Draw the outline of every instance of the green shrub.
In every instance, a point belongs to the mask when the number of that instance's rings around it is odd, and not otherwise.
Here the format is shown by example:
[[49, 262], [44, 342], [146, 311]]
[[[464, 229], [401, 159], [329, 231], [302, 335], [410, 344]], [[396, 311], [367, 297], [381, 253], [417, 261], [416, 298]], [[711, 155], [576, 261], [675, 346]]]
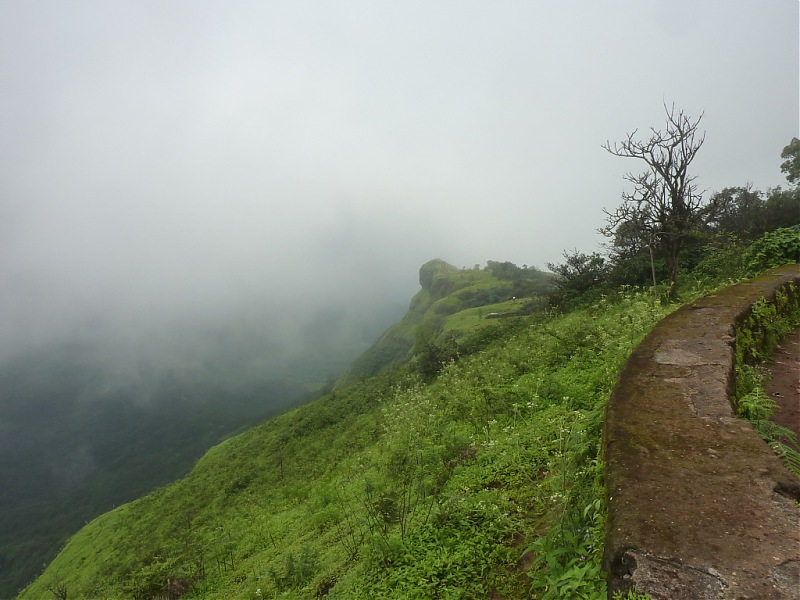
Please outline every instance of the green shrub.
[[318, 553], [315, 549], [308, 545], [304, 545], [299, 553], [289, 552], [285, 555], [284, 560], [283, 568], [280, 572], [274, 568], [270, 570], [270, 575], [279, 590], [284, 590], [301, 587], [308, 583], [314, 576], [319, 567], [319, 562]]
[[800, 260], [800, 226], [795, 226], [791, 228], [782, 228], [765, 234], [751, 245], [744, 254], [748, 270], [751, 275], [755, 275], [765, 270]]
[[738, 416], [750, 422], [757, 434], [769, 444], [790, 471], [800, 478], [800, 446], [794, 432], [771, 421], [770, 417], [778, 406], [765, 391], [766, 379], [762, 366], [764, 361], [770, 357], [783, 337], [800, 325], [800, 295], [793, 283], [786, 289], [778, 290], [772, 303], [762, 299], [754, 304], [749, 315], [739, 326], [736, 333], [736, 384], [734, 401]]
[[691, 272], [691, 276], [697, 280], [711, 282], [722, 280], [737, 279], [744, 276], [747, 271], [746, 251], [748, 246], [731, 234], [719, 236], [703, 247], [701, 259]]

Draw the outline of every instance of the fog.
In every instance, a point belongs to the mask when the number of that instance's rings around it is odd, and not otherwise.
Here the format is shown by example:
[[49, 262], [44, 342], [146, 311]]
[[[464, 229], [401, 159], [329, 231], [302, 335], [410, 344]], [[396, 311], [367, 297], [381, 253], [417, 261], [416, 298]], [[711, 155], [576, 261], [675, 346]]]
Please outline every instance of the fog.
[[798, 132], [798, 3], [794, 0], [641, 0], [372, 2], [367, 0], [236, 2], [202, 0], [1, 1], [0, 10], [0, 482], [0, 596], [13, 595], [84, 521], [183, 475], [210, 445], [295, 404], [338, 374], [403, 312], [418, 287], [417, 268], [437, 257], [461, 267], [497, 260], [544, 267], [566, 249], [601, 250], [602, 209], [618, 206], [625, 172], [639, 168], [600, 148], [637, 128], [662, 127], [665, 103], [699, 117], [707, 139], [694, 165], [699, 186], [710, 191], [750, 183], [761, 189], [782, 184], [780, 151]]
[[76, 336], [117, 340], [132, 348], [144, 342], [168, 347], [176, 330], [242, 331], [295, 358], [315, 347], [328, 314], [345, 330], [369, 319], [368, 338], [396, 316], [417, 288], [417, 267], [436, 256], [462, 267], [497, 259], [538, 266], [558, 260], [563, 249], [598, 250], [603, 207], [616, 207], [630, 164], [606, 154], [599, 146], [636, 128], [661, 127], [664, 102], [703, 116], [708, 139], [696, 163], [700, 186], [712, 190], [751, 182], [761, 189], [782, 183], [779, 152], [798, 131], [798, 4], [794, 0], [551, 2], [241, 2], [181, 1], [57, 2], [0, 2], [0, 357]]

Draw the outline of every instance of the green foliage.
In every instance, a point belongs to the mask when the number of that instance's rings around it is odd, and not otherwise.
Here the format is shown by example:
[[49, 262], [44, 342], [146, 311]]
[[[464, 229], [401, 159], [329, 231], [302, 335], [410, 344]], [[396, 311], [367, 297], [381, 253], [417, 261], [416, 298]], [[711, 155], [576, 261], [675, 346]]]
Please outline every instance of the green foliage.
[[754, 429], [770, 446], [794, 475], [800, 478], [800, 447], [797, 436], [794, 432], [771, 421], [770, 417], [777, 407], [776, 402], [769, 397], [765, 389], [766, 381], [762, 364], [770, 357], [782, 338], [800, 325], [800, 295], [796, 285], [792, 284], [777, 292], [773, 302], [762, 300], [756, 303], [743, 323], [736, 330], [736, 378], [735, 403], [738, 416], [750, 422]]
[[606, 259], [597, 253], [589, 255], [575, 251], [562, 253], [566, 262], [560, 264], [548, 263], [548, 268], [557, 276], [554, 282], [558, 291], [551, 293], [551, 303], [563, 307], [568, 306], [570, 301], [605, 282], [608, 272], [608, 267], [606, 263]]
[[[605, 264], [606, 272], [591, 286], [591, 278], [582, 288], [554, 295], [554, 303], [563, 307], [574, 304], [574, 299], [584, 296], [589, 303], [595, 300], [598, 286], [606, 294], [610, 285], [661, 286], [666, 278], [670, 283], [670, 293], [675, 292], [675, 274], [679, 274], [680, 286], [701, 279], [704, 285], [713, 285], [714, 281], [730, 283], [753, 276], [772, 266], [797, 261], [800, 254], [795, 239], [780, 235], [768, 237], [746, 257], [743, 253], [749, 242], [777, 229], [793, 229], [800, 221], [800, 189], [795, 185], [786, 191], [778, 187], [762, 192], [749, 186], [729, 187], [713, 194], [705, 207], [697, 206], [696, 216], [700, 218], [693, 226], [678, 233], [679, 227], [668, 227], [669, 234], [664, 237], [659, 229], [648, 228], [639, 211], [643, 204], [652, 209], [650, 193], [636, 199], [635, 207], [609, 214], [609, 226], [600, 230], [613, 239]], [[797, 140], [793, 139], [791, 144], [784, 149], [783, 158], [789, 158], [782, 166], [791, 183], [797, 184], [796, 172], [797, 154]], [[657, 200], [659, 206], [657, 222], [668, 218], [670, 208]], [[679, 221], [694, 211], [678, 210]], [[645, 182], [634, 176], [633, 183]], [[569, 268], [569, 262], [558, 268]], [[645, 186], [652, 193], [656, 189]]]
[[[588, 467], [578, 464], [564, 464], [562, 481], [556, 492], [562, 503], [557, 509], [558, 517], [545, 535], [535, 540], [525, 551], [534, 553], [531, 590], [537, 598], [545, 599], [576, 598], [597, 599], [606, 598], [606, 586], [605, 575], [600, 568], [604, 537], [605, 508], [601, 499], [603, 489], [601, 483], [602, 463], [596, 458], [591, 460]], [[587, 441], [574, 438], [574, 429], [569, 431], [564, 441], [564, 457], [580, 457], [587, 451], [595, 453], [595, 448], [579, 447]]]
[[791, 284], [777, 291], [773, 300], [769, 301], [763, 299], [755, 303], [751, 309], [749, 314], [737, 328], [736, 333], [737, 364], [752, 364], [765, 359], [770, 356], [782, 338], [800, 324], [800, 292], [795, 284]]
[[728, 282], [732, 283], [743, 277], [747, 270], [745, 252], [749, 245], [730, 233], [712, 237], [699, 251], [699, 259], [690, 275], [695, 281], [701, 281], [706, 284], [710, 284], [714, 282]]
[[607, 279], [611, 286], [616, 287], [625, 285], [634, 286], [652, 284], [652, 272], [655, 268], [657, 281], [663, 281], [667, 274], [665, 261], [660, 257], [654, 257], [652, 265], [648, 250], [645, 250], [629, 257], [615, 256], [610, 262]]
[[776, 402], [769, 398], [762, 386], [758, 385], [740, 397], [737, 402], [737, 411], [739, 416], [747, 420], [754, 421], [760, 421], [767, 420], [773, 413], [777, 406]]
[[800, 479], [800, 446], [797, 435], [794, 431], [775, 423], [768, 418], [761, 418], [759, 419], [747, 419], [761, 438], [765, 440], [768, 444], [775, 452], [790, 472]]
[[[553, 286], [552, 275], [548, 273], [526, 265], [520, 267], [510, 262], [499, 262], [489, 260], [486, 269], [492, 273], [498, 280], [508, 280], [512, 282], [509, 297], [521, 297], [547, 293]], [[508, 298], [494, 300], [498, 302]], [[485, 302], [482, 304], [490, 304], [495, 302]]]
[[671, 308], [634, 292], [623, 292], [575, 312], [500, 319], [459, 338], [459, 360], [441, 362], [426, 384], [411, 365], [336, 391], [275, 418], [210, 450], [186, 478], [108, 514], [82, 530], [22, 598], [41, 598], [47, 580], [56, 572], [74, 597], [152, 597], [169, 593], [165, 586], [181, 582], [188, 598], [326, 597], [335, 598], [443, 598], [490, 597], [494, 592], [510, 599], [564, 593], [589, 598], [605, 589], [599, 562], [604, 514], [599, 447], [602, 408], [622, 363], [647, 330]]
[[736, 236], [742, 239], [753, 240], [760, 236], [767, 230], [765, 220], [764, 200], [761, 192], [746, 185], [746, 187], [729, 187], [713, 194], [711, 200], [720, 207], [714, 218], [712, 226], [717, 232]]
[[711, 230], [717, 234], [733, 235], [741, 239], [751, 241], [757, 239], [766, 233], [782, 228], [790, 228], [800, 223], [800, 190], [796, 187], [786, 191], [779, 187], [768, 189], [766, 194], [748, 187], [726, 188], [712, 196], [712, 200], [718, 204], [720, 208], [711, 226]]
[[301, 588], [311, 580], [319, 568], [319, 561], [317, 549], [305, 544], [296, 555], [293, 551], [288, 552], [284, 558], [284, 562], [280, 571], [271, 566], [269, 569], [269, 574], [276, 588], [281, 591], [294, 588]]
[[486, 269], [492, 273], [497, 278], [511, 280], [523, 277], [527, 275], [527, 268], [521, 268], [513, 263], [507, 261], [501, 262], [488, 260]]
[[800, 180], [800, 139], [793, 137], [789, 144], [781, 151], [781, 158], [785, 159], [781, 166], [781, 170], [785, 175], [789, 183], [797, 185]]
[[800, 185], [787, 190], [782, 190], [779, 185], [778, 187], [768, 190], [768, 196], [764, 206], [764, 213], [765, 231], [770, 231], [781, 228], [790, 228], [800, 223]]
[[630, 591], [626, 594], [618, 593], [614, 594], [613, 600], [650, 600], [649, 595], [645, 594], [639, 594], [634, 591]]
[[800, 226], [789, 228], [783, 228], [767, 233], [749, 247], [745, 253], [746, 262], [749, 272], [754, 275], [764, 270], [800, 260]]
[[[168, 586], [180, 585], [186, 598], [508, 598], [605, 598], [605, 578], [600, 566], [605, 522], [600, 451], [603, 408], [623, 363], [648, 330], [676, 306], [629, 287], [597, 294], [569, 313], [543, 312], [500, 319], [473, 319], [458, 292], [497, 289], [498, 281], [489, 271], [445, 269], [440, 276], [433, 270], [429, 285], [454, 288], [438, 300], [429, 291], [418, 300], [417, 311], [395, 331], [418, 334], [416, 359], [405, 365], [342, 388], [264, 423], [211, 449], [184, 479], [104, 515], [83, 529], [21, 598], [46, 597], [46, 582], [63, 582], [71, 597], [148, 598], [172, 594]], [[778, 323], [768, 306], [757, 306], [740, 340], [751, 356], [765, 346]], [[788, 292], [779, 296], [775, 306], [791, 306], [798, 296]], [[742, 403], [752, 402], [751, 415], [763, 416], [756, 393]], [[705, 294], [700, 278], [684, 294]], [[461, 325], [446, 329], [449, 318]]]
[[341, 389], [367, 376], [376, 375], [414, 360], [415, 367], [424, 378], [429, 379], [437, 374], [448, 361], [457, 359], [462, 353], [461, 342], [478, 329], [496, 328], [498, 319], [520, 314], [526, 306], [531, 306], [532, 298], [541, 298], [553, 288], [553, 275], [528, 266], [519, 267], [510, 262], [488, 261], [487, 268], [459, 269], [441, 260], [432, 260], [419, 269], [422, 288], [412, 299], [408, 312], [400, 321], [388, 329], [378, 341], [356, 360], [336, 384], [335, 389]]
[[[375, 344], [357, 358], [339, 380], [334, 389], [341, 389], [366, 377], [376, 375], [404, 364], [422, 352], [436, 352], [436, 348], [449, 344], [446, 335], [453, 340], [460, 334], [461, 329], [454, 320], [445, 332], [445, 324], [451, 316], [456, 316], [470, 309], [503, 300], [509, 300], [513, 295], [513, 284], [496, 278], [490, 270], [472, 269], [459, 269], [441, 260], [434, 260], [424, 264], [420, 270], [420, 281], [422, 288], [412, 299], [408, 311], [400, 321], [388, 329]], [[434, 375], [438, 370], [440, 361], [436, 358], [424, 367], [426, 372]], [[469, 330], [474, 324], [471, 320], [461, 326]], [[531, 277], [539, 278], [541, 274], [537, 270]]]
[[441, 343], [437, 343], [430, 334], [422, 334], [418, 339], [414, 347], [415, 357], [415, 366], [417, 370], [424, 379], [429, 381], [439, 373], [444, 365], [458, 357], [458, 348], [454, 338], [450, 335]]

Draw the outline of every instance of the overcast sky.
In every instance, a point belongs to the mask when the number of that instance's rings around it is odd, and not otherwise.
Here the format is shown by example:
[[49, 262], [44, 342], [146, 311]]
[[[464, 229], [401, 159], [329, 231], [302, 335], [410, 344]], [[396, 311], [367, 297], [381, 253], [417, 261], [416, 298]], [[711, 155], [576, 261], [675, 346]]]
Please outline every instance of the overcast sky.
[[345, 300], [355, 284], [373, 302], [410, 297], [417, 289], [417, 267], [435, 256], [462, 267], [497, 259], [544, 267], [565, 249], [599, 250], [603, 207], [615, 208], [625, 184], [621, 176], [638, 165], [607, 154], [600, 145], [636, 128], [663, 127], [665, 101], [702, 118], [707, 140], [695, 164], [699, 186], [711, 191], [750, 182], [760, 189], [781, 184], [780, 151], [798, 131], [798, 0], [414, 1], [79, 1], [0, 0], [0, 346], [43, 335], [74, 321], [108, 316], [185, 313], [205, 316], [251, 310], [253, 306], [307, 310]]

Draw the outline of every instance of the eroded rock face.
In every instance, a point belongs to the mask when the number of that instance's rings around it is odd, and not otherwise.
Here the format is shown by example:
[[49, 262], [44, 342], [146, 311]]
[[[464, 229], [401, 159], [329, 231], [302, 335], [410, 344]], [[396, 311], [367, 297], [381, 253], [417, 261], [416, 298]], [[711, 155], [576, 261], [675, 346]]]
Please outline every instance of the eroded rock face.
[[609, 509], [605, 562], [611, 592], [633, 589], [654, 599], [701, 598], [800, 598], [800, 512], [793, 499], [798, 483], [747, 423], [736, 418], [730, 400], [734, 382], [735, 328], [758, 298], [772, 298], [778, 289], [800, 281], [798, 265], [788, 265], [752, 281], [735, 286], [678, 310], [658, 324], [632, 355], [621, 374], [607, 408], [604, 445]]
[[457, 271], [457, 268], [440, 259], [433, 259], [423, 264], [419, 271], [419, 279], [421, 287], [429, 292], [436, 297], [445, 297], [449, 292], [448, 286], [452, 283], [445, 277], [437, 277], [437, 275], [445, 275], [450, 272]]

